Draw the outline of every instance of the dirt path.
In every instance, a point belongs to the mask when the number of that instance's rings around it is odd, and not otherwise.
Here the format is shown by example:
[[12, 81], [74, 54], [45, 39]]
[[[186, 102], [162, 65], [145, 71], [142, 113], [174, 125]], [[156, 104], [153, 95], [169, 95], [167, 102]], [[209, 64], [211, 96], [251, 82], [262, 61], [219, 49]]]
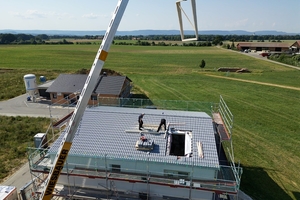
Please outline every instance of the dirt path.
[[213, 75], [209, 74], [205, 74], [206, 76], [210, 76], [212, 77], [225, 79], [237, 81], [244, 82], [252, 83], [257, 84], [269, 86], [275, 87], [288, 89], [300, 91], [300, 88], [299, 87], [295, 87], [282, 85], [275, 84], [262, 82], [247, 80], [240, 79], [236, 78], [228, 77]]

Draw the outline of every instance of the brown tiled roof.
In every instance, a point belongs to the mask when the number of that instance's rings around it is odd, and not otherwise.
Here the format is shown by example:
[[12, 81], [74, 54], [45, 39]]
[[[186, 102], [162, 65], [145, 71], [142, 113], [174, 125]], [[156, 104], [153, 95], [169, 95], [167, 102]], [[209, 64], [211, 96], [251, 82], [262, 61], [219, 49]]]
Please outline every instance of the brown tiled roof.
[[263, 42], [241, 42], [237, 44], [237, 46], [244, 47], [274, 47], [289, 48], [290, 46], [289, 44], [285, 43], [269, 42], [271, 43]]
[[296, 41], [296, 42], [291, 45], [293, 46], [300, 47], [300, 40]]

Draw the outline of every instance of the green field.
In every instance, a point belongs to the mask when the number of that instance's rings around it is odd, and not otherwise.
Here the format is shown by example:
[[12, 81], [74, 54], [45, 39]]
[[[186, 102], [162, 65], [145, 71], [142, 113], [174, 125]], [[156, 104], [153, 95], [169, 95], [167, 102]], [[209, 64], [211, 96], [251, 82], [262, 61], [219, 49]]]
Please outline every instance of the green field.
[[[214, 47], [162, 47], [124, 46], [112, 45], [104, 68], [111, 69], [129, 77], [134, 82], [134, 91], [143, 93], [152, 100], [158, 99], [163, 100], [176, 100], [210, 102], [218, 102], [221, 94], [228, 105], [234, 116], [233, 141], [236, 162], [240, 161], [243, 168], [241, 189], [255, 199], [300, 199], [300, 154], [299, 150], [300, 144], [300, 103], [300, 70], [290, 68], [237, 53]], [[0, 73], [1, 81], [0, 88], [1, 92], [0, 100], [7, 99], [25, 92], [23, 76], [28, 73], [34, 73], [37, 77], [43, 75], [50, 79], [54, 78], [60, 73], [71, 73], [84, 68], [89, 69], [93, 62], [99, 45], [24, 45], [22, 46], [0, 46]], [[237, 67], [250, 69], [251, 73], [243, 73], [245, 74], [217, 72], [218, 67]], [[204, 69], [199, 68], [202, 58], [207, 63]]]

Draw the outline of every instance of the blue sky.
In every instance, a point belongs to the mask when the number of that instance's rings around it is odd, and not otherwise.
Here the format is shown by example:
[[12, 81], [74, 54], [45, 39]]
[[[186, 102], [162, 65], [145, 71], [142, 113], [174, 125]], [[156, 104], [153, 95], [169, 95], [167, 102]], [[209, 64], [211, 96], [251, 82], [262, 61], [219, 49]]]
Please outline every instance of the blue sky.
[[[40, 0], [0, 0], [0, 17], [1, 21], [0, 25], [0, 29], [33, 30], [85, 30], [87, 31], [106, 30], [118, 0], [59, 0], [46, 1]], [[199, 31], [206, 30], [239, 30], [252, 31], [271, 30], [282, 31], [290, 33], [300, 33], [300, 0], [205, 0], [196, 0], [197, 6], [198, 23]], [[129, 0], [126, 10], [118, 30], [125, 31], [150, 29], [157, 30], [179, 30], [179, 26], [175, 4], [176, 0]], [[182, 5], [187, 13], [190, 14], [191, 7], [189, 1], [183, 2]], [[184, 20], [186, 30], [192, 30], [191, 26]]]

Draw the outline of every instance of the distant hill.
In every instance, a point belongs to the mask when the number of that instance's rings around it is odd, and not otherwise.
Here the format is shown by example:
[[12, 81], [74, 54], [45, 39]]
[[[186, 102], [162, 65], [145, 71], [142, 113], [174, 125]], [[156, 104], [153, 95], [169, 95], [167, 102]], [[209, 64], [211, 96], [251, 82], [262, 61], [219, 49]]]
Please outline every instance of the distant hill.
[[[10, 30], [6, 29], [8, 30], [0, 30], [0, 33], [4, 33], [21, 34], [19, 33], [37, 35], [39, 34], [56, 35], [80, 36], [89, 35], [104, 35], [106, 31], [105, 30], [95, 31], [79, 31], [73, 30], [75, 31], [69, 30]], [[296, 35], [300, 35], [300, 33], [289, 33], [278, 31], [274, 31], [270, 30], [262, 31], [251, 32], [240, 30], [225, 31], [217, 30], [207, 30], [205, 31], [199, 31], [200, 36], [201, 35], [255, 35]], [[130, 35], [134, 36], [139, 35], [177, 35], [181, 34], [179, 30], [135, 30], [133, 31], [117, 31], [116, 35]], [[195, 33], [192, 31], [185, 31], [185, 35], [192, 35]]]

